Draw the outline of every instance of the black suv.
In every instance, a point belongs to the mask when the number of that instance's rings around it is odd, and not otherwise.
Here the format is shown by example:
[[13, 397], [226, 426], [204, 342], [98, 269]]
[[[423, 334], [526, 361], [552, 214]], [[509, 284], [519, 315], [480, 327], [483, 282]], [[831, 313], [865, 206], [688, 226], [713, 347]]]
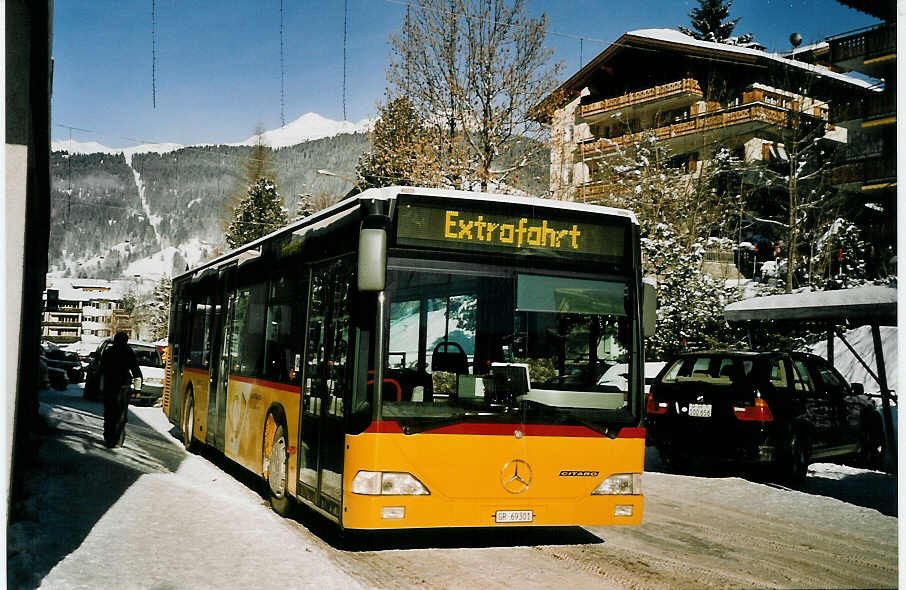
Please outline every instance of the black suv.
[[782, 479], [795, 483], [803, 481], [811, 460], [848, 460], [862, 466], [879, 468], [884, 442], [881, 416], [859, 383], [849, 385], [831, 365], [819, 356], [803, 353], [763, 353], [723, 350], [685, 353], [666, 365], [654, 382], [646, 400], [646, 420], [648, 431], [648, 444], [656, 446], [664, 463], [680, 471], [692, 458], [772, 465]]

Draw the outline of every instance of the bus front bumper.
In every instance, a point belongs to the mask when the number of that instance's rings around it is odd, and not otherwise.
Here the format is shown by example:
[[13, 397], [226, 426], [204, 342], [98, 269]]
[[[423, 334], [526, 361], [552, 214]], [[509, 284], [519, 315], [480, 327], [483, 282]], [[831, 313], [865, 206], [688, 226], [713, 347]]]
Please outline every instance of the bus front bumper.
[[643, 513], [644, 495], [626, 495], [592, 496], [582, 499], [517, 499], [509, 498], [493, 499], [453, 500], [432, 496], [367, 496], [348, 493], [344, 495], [342, 522], [344, 528], [365, 530], [444, 527], [554, 526], [586, 526], [641, 525]]

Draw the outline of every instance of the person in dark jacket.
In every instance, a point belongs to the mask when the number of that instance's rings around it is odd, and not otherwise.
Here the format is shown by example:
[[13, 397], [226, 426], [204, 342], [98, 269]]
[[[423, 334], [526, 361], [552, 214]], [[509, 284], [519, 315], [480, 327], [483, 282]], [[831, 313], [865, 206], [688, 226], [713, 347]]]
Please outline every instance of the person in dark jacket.
[[104, 437], [105, 445], [109, 448], [121, 446], [124, 440], [126, 422], [128, 410], [129, 388], [134, 378], [141, 378], [142, 374], [133, 351], [128, 344], [128, 334], [124, 332], [117, 332], [113, 339], [113, 344], [104, 351], [100, 363], [100, 371], [103, 384], [104, 414]]

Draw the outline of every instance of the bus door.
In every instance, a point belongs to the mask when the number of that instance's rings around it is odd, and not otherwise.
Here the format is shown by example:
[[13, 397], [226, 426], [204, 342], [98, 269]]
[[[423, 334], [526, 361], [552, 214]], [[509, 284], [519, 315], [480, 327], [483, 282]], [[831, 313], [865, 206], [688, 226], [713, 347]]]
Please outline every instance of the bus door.
[[350, 384], [348, 356], [352, 348], [350, 319], [348, 304], [352, 275], [351, 260], [317, 266], [312, 271], [311, 295], [306, 356], [306, 375], [302, 394], [301, 423], [301, 443], [299, 453], [299, 493], [322, 509], [339, 518], [341, 509], [343, 461], [345, 436], [345, 400], [349, 399]]
[[216, 350], [217, 360], [212, 366], [209, 388], [208, 423], [207, 441], [220, 451], [224, 451], [225, 438], [226, 400], [231, 353], [238, 344], [237, 339], [234, 334], [234, 323], [236, 292], [232, 291], [228, 294], [225, 302], [218, 301], [216, 306], [224, 311], [214, 323], [220, 330], [214, 332], [222, 335], [217, 344]]

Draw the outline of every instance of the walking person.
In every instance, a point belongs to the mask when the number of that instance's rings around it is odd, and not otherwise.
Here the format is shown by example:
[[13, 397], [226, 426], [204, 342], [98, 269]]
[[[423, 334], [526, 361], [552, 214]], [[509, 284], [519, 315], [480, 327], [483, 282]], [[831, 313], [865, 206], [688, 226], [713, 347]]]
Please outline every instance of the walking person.
[[116, 333], [113, 339], [113, 344], [106, 349], [101, 357], [100, 364], [104, 405], [104, 445], [110, 448], [121, 446], [124, 440], [130, 387], [134, 378], [141, 378], [142, 374], [133, 351], [128, 344], [128, 333], [120, 331]]

